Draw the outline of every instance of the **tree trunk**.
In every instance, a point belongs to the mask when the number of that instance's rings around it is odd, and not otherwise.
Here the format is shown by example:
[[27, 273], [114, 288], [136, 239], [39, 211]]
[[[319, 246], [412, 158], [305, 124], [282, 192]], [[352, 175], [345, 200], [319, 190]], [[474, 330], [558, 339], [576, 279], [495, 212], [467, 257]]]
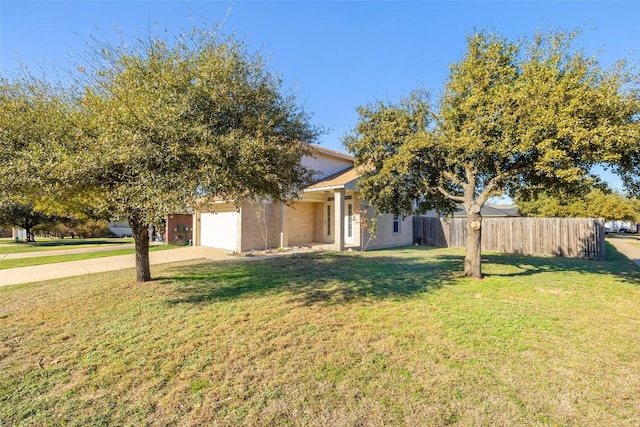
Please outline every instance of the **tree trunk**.
[[467, 212], [466, 230], [467, 232], [465, 250], [465, 255], [464, 276], [471, 277], [478, 279], [482, 279], [481, 264], [481, 244], [482, 222], [482, 216], [478, 213], [472, 213], [468, 207]]
[[35, 242], [35, 238], [31, 228], [25, 228], [26, 236], [26, 241], [29, 243]]
[[148, 224], [145, 224], [135, 216], [129, 217], [129, 223], [134, 238], [135, 246], [136, 282], [145, 282], [151, 280], [149, 257], [149, 245]]

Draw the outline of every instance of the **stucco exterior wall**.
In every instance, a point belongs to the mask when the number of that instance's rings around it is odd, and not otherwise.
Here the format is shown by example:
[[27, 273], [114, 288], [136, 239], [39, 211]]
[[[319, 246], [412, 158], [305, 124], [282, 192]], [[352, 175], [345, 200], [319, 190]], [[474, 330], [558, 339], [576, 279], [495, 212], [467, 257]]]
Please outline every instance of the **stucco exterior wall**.
[[[413, 244], [413, 224], [411, 215], [404, 219], [400, 218], [400, 233], [393, 233], [393, 215], [389, 214], [376, 216], [376, 234], [375, 238], [369, 241], [367, 249], [377, 249], [389, 247], [409, 245]], [[365, 231], [363, 244], [367, 244], [369, 233]], [[374, 217], [373, 212], [373, 208], [368, 208], [368, 214], [370, 218]]]
[[348, 158], [342, 158], [322, 152], [316, 152], [311, 156], [306, 156], [301, 160], [302, 165], [316, 172], [314, 179], [320, 179], [326, 177], [353, 166], [353, 160]]

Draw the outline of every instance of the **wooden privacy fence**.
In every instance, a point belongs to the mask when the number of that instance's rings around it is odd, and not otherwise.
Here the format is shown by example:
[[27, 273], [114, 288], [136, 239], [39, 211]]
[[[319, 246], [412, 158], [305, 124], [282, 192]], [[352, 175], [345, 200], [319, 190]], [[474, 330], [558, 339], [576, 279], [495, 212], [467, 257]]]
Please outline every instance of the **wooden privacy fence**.
[[[568, 257], [601, 260], [605, 260], [604, 229], [604, 220], [589, 218], [532, 218], [519, 217], [515, 218], [482, 218], [482, 250], [497, 252]], [[414, 217], [413, 223], [415, 244], [439, 247], [449, 247], [460, 248], [465, 246], [466, 232], [466, 219], [460, 218], [449, 219], [428, 217]]]

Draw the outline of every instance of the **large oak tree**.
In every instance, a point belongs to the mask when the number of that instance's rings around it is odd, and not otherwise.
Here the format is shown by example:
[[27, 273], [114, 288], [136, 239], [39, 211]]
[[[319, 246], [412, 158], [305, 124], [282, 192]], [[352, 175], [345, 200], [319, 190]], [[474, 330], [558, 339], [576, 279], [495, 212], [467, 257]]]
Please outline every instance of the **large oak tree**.
[[236, 201], [267, 197], [275, 201], [289, 201], [310, 178], [310, 172], [300, 165], [301, 157], [308, 152], [308, 143], [316, 139], [317, 131], [310, 123], [308, 115], [284, 89], [280, 78], [269, 71], [260, 54], [250, 52], [242, 42], [213, 31], [198, 28], [171, 41], [154, 36], [128, 45], [100, 49], [96, 60], [81, 68], [87, 76], [80, 108], [85, 118], [82, 163], [75, 166], [104, 194], [112, 215], [128, 219], [136, 244], [137, 281], [150, 280], [148, 253], [148, 228], [168, 213], [180, 211], [215, 198]]
[[466, 52], [461, 60], [453, 65], [438, 105], [434, 107], [425, 91], [416, 91], [399, 103], [379, 102], [359, 107], [360, 118], [353, 133], [344, 138], [345, 145], [354, 155], [363, 175], [359, 183], [364, 198], [377, 205], [379, 210], [404, 215], [435, 208], [445, 213], [458, 203], [463, 204], [468, 214], [464, 275], [482, 278], [481, 261], [482, 206], [493, 196], [505, 194], [527, 198], [541, 191], [570, 191], [591, 184], [590, 170], [595, 163], [618, 162], [621, 153], [637, 136], [640, 100], [634, 78], [623, 61], [608, 69], [603, 69], [595, 58], [586, 56], [574, 47], [575, 35], [563, 33], [538, 34], [530, 41], [511, 42], [496, 34], [481, 32], [468, 36]]
[[[6, 182], [12, 173], [23, 177], [28, 187], [43, 181], [51, 192], [90, 198], [97, 211], [109, 213], [109, 217], [127, 219], [134, 235], [136, 251], [136, 280], [150, 281], [148, 229], [170, 212], [180, 212], [217, 199], [239, 202], [246, 199], [267, 198], [277, 202], [288, 202], [309, 180], [312, 173], [299, 163], [320, 131], [310, 123], [308, 113], [285, 88], [281, 78], [273, 73], [259, 53], [251, 52], [243, 42], [220, 33], [218, 29], [195, 28], [173, 39], [151, 34], [144, 38], [128, 40], [119, 45], [95, 43], [77, 67], [78, 79], [53, 99], [62, 106], [39, 120], [35, 103], [22, 99], [9, 80], [5, 92], [20, 105], [6, 104], [18, 113], [26, 135], [12, 143], [9, 160], [17, 159], [3, 176]], [[38, 132], [59, 114], [62, 143]], [[55, 153], [55, 162], [47, 161], [47, 152]], [[34, 160], [32, 171], [27, 166], [29, 158]]]

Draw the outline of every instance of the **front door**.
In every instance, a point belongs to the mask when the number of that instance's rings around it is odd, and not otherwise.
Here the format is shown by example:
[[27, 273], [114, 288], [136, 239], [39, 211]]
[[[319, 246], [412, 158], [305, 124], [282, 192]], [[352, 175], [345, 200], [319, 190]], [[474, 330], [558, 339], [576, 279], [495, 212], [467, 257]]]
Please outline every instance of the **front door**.
[[325, 203], [323, 216], [324, 218], [323, 230], [324, 242], [327, 243], [333, 243], [334, 239], [333, 237], [334, 233], [334, 201], [329, 201]]

